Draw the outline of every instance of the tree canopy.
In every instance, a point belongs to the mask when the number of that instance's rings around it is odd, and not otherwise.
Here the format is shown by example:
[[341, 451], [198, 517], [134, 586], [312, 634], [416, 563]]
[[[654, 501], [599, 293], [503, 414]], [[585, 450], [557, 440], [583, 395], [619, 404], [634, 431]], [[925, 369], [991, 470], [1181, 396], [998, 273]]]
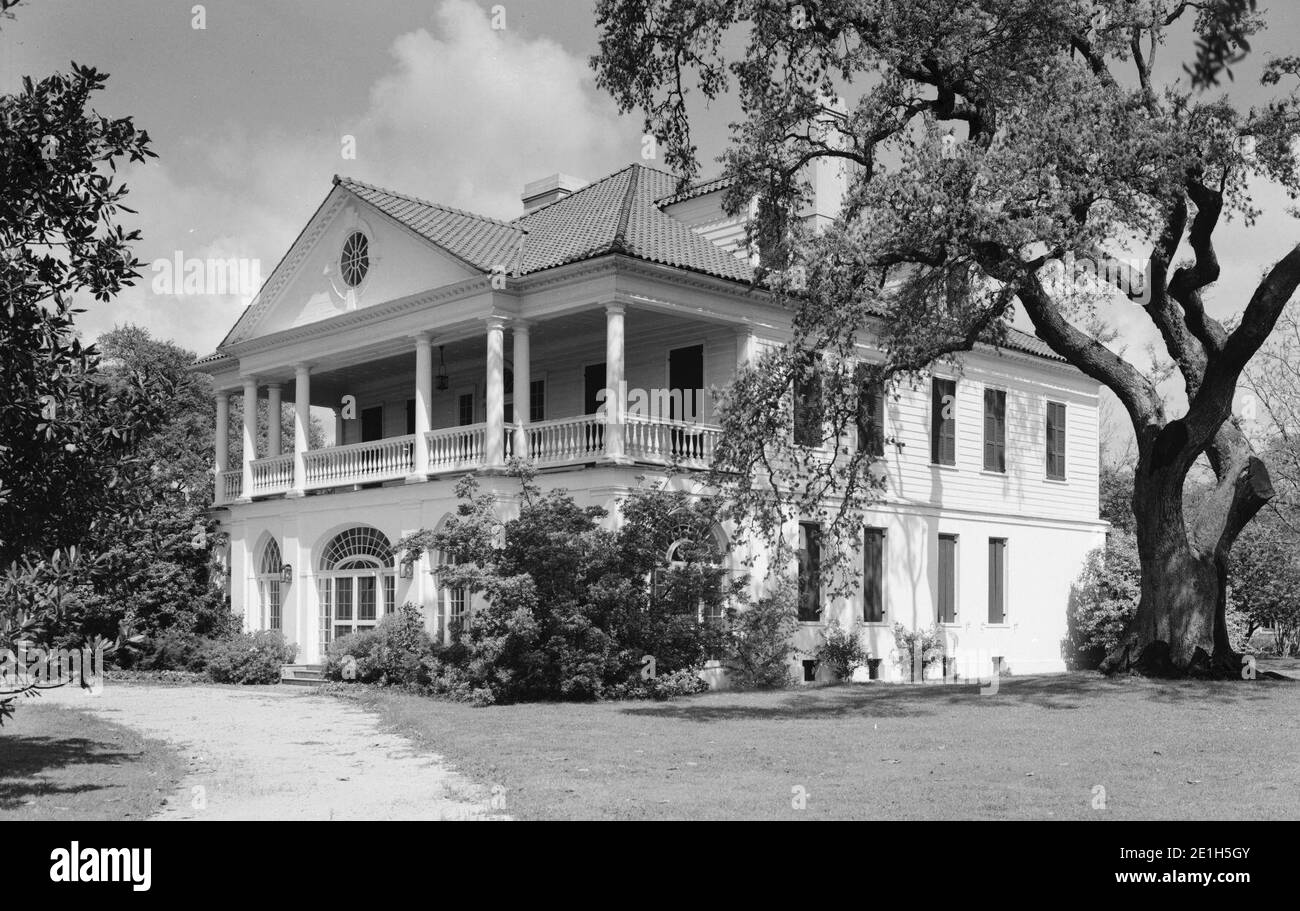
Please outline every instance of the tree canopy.
[[[735, 383], [726, 406], [720, 459], [742, 513], [765, 515], [767, 528], [795, 513], [826, 513], [838, 530], [880, 489], [872, 448], [841, 445], [869, 412], [878, 382], [914, 379], [940, 358], [1004, 339], [1018, 303], [1053, 351], [1116, 394], [1133, 425], [1140, 454], [1133, 501], [1143, 570], [1143, 605], [1111, 668], [1143, 664], [1177, 672], [1230, 667], [1236, 659], [1221, 631], [1227, 554], [1240, 529], [1273, 494], [1267, 471], [1231, 417], [1236, 383], [1300, 281], [1300, 244], [1267, 270], [1231, 325], [1209, 314], [1202, 295], [1221, 275], [1214, 233], [1230, 217], [1254, 223], [1256, 181], [1272, 182], [1293, 199], [1300, 187], [1297, 157], [1299, 56], [1270, 59], [1262, 71], [1269, 102], [1245, 109], [1204, 90], [1239, 59], [1264, 21], [1250, 0], [1201, 3], [1170, 0], [914, 0], [822, 0], [804, 3], [601, 0], [597, 79], [625, 111], [639, 109], [685, 182], [699, 171], [688, 99], [735, 96], [743, 112], [723, 157], [733, 213], [758, 201], [749, 233], [761, 256], [758, 280], [791, 308], [794, 337]], [[1105, 344], [1108, 306], [1139, 306], [1158, 332], [1186, 390], [1187, 408], [1172, 414], [1153, 375]], [[832, 460], [795, 443], [787, 431], [790, 391], [819, 377]], [[812, 231], [803, 218], [812, 199], [806, 166], [821, 159], [846, 165], [848, 189], [840, 217], [824, 230]], [[1104, 262], [1136, 249], [1145, 264], [1142, 280], [1060, 281], [1052, 269], [1066, 262]], [[1187, 471], [1204, 454], [1219, 481], [1192, 522], [1183, 517], [1182, 494]], [[1196, 37], [1181, 79], [1160, 84], [1156, 62], [1179, 27]], [[868, 336], [880, 350], [862, 363]]]
[[154, 404], [171, 393], [156, 377], [137, 375], [113, 390], [103, 380], [94, 346], [84, 346], [76, 335], [72, 320], [86, 297], [105, 302], [140, 276], [130, 247], [140, 236], [118, 224], [127, 188], [115, 178], [118, 161], [143, 161], [151, 155], [148, 136], [127, 118], [110, 119], [87, 109], [92, 94], [104, 88], [106, 75], [74, 64], [69, 74], [56, 74], [37, 82], [25, 78], [20, 92], [0, 98], [0, 383], [7, 395], [0, 417], [0, 564], [79, 543], [126, 492], [119, 483], [136, 438], [155, 414]]

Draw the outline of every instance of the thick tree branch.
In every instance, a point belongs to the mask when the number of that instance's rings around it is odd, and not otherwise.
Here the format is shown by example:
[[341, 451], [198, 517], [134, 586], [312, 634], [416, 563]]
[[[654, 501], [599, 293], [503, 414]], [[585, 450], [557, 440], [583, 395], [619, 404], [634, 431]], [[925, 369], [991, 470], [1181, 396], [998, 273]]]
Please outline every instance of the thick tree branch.
[[1205, 451], [1219, 481], [1198, 508], [1192, 530], [1193, 543], [1204, 552], [1217, 555], [1227, 555], [1239, 533], [1249, 522], [1274, 496], [1274, 490], [1267, 467], [1254, 453], [1250, 443], [1236, 425], [1230, 421], [1223, 424]]
[[1112, 86], [1117, 84], [1106, 63], [1104, 57], [1098, 54], [1086, 37], [1080, 34], [1070, 36], [1070, 47], [1082, 56], [1097, 77], [1105, 84]]
[[1183, 313], [1178, 310], [1167, 291], [1167, 280], [1169, 265], [1178, 247], [1186, 225], [1188, 211], [1185, 200], [1180, 196], [1171, 209], [1165, 228], [1152, 253], [1149, 289], [1150, 298], [1144, 309], [1160, 332], [1166, 348], [1174, 359], [1183, 376], [1189, 399], [1194, 396], [1202, 381], [1207, 359], [1206, 351], [1185, 324]]
[[1221, 350], [1210, 358], [1202, 384], [1191, 401], [1183, 421], [1186, 433], [1182, 455], [1189, 466], [1198, 454], [1209, 446], [1230, 416], [1237, 383], [1245, 366], [1271, 333], [1283, 308], [1300, 284], [1300, 244], [1273, 267], [1257, 288], [1246, 308], [1240, 325], [1225, 341]]
[[1212, 238], [1221, 213], [1223, 202], [1222, 194], [1196, 181], [1188, 181], [1188, 195], [1198, 208], [1188, 236], [1188, 241], [1195, 255], [1194, 265], [1177, 269], [1169, 283], [1169, 294], [1183, 307], [1186, 326], [1205, 348], [1207, 355], [1212, 357], [1221, 350], [1226, 339], [1226, 334], [1221, 325], [1206, 314], [1199, 291], [1218, 280], [1220, 269]]
[[1054, 303], [1050, 300], [1037, 275], [1031, 275], [1019, 283], [1017, 294], [1039, 335], [1056, 351], [1086, 374], [1114, 391], [1128, 412], [1135, 427], [1139, 429], [1161, 423], [1162, 408], [1157, 390], [1134, 366], [1068, 322]]
[[1300, 245], [1297, 245], [1271, 269], [1258, 286], [1246, 308], [1240, 324], [1224, 342], [1222, 354], [1223, 370], [1230, 372], [1234, 383], [1240, 371], [1264, 342], [1273, 329], [1282, 310], [1300, 285]]

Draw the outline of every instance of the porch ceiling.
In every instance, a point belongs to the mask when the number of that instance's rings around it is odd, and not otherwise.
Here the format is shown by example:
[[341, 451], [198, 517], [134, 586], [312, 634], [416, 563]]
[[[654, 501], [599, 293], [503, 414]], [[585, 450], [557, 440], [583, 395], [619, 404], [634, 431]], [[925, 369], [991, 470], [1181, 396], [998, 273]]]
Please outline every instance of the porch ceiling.
[[[571, 339], [577, 336], [604, 335], [607, 316], [603, 307], [595, 307], [532, 323], [531, 336], [535, 349], [538, 343], [549, 339], [554, 341]], [[650, 333], [686, 326], [717, 328], [717, 321], [693, 318], [676, 313], [645, 309], [629, 306], [625, 312], [625, 337], [629, 347], [634, 344], [638, 333]]]
[[[313, 363], [311, 380], [312, 404], [334, 406], [341, 396], [378, 379], [387, 378], [414, 381], [415, 371], [414, 341], [410, 350], [396, 355], [384, 351], [366, 360], [354, 354], [335, 367], [327, 360]], [[575, 340], [603, 336], [607, 317], [603, 308], [592, 308], [530, 323], [530, 334], [534, 359], [546, 348], [563, 348]], [[625, 317], [625, 336], [628, 347], [634, 346], [638, 335], [655, 333], [685, 326], [716, 327], [716, 322], [686, 317], [680, 314], [628, 307]], [[466, 363], [482, 363], [486, 355], [486, 332], [481, 336], [443, 342], [443, 356], [449, 372]], [[261, 381], [274, 380], [283, 383], [284, 401], [291, 402], [297, 397], [292, 368], [284, 368], [282, 376], [262, 376]], [[513, 358], [512, 334], [508, 326], [505, 333], [505, 353], [508, 360]], [[436, 376], [439, 366], [439, 344], [435, 334], [433, 353], [433, 367]]]

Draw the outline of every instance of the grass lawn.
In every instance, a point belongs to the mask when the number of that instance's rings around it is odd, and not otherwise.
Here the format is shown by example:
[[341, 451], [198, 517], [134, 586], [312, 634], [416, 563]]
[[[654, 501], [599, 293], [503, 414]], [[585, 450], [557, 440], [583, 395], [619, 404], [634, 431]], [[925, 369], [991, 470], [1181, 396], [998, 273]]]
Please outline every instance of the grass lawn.
[[86, 820], [142, 819], [152, 815], [179, 780], [184, 767], [180, 757], [166, 744], [145, 738], [131, 730], [84, 711], [31, 699], [20, 701], [15, 714], [0, 730], [0, 821], [65, 819]]
[[[1300, 818], [1300, 681], [1162, 682], [1074, 674], [1003, 679], [997, 695], [980, 696], [977, 686], [860, 684], [758, 693], [714, 693], [663, 703], [534, 704], [477, 708], [373, 689], [356, 695], [391, 726], [485, 783], [504, 786], [507, 814], [523, 819], [731, 819], [869, 818], [874, 819], [1229, 819]], [[799, 787], [807, 794], [804, 810], [791, 805]]]

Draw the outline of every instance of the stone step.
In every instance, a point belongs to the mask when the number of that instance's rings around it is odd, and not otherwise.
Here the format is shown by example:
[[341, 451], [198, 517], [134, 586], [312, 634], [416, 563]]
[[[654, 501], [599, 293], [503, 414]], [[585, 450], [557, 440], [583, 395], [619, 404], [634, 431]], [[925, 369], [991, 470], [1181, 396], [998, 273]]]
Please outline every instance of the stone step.
[[291, 685], [303, 685], [308, 686], [317, 685], [324, 682], [323, 665], [284, 665], [281, 671], [281, 683]]

